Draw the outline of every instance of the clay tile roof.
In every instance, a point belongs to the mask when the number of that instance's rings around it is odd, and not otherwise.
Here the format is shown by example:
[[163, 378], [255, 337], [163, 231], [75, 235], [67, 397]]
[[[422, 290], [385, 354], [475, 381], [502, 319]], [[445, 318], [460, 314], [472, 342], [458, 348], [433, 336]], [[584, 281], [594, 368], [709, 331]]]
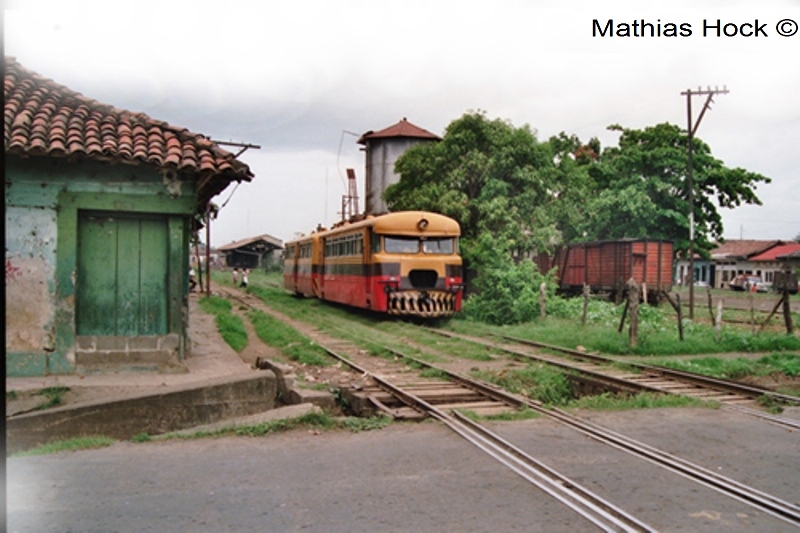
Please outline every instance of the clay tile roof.
[[440, 137], [430, 132], [411, 123], [405, 117], [401, 121], [396, 124], [376, 132], [372, 131], [368, 131], [361, 136], [357, 142], [360, 144], [366, 144], [367, 140], [379, 138], [399, 137], [441, 140]]
[[231, 181], [250, 181], [254, 176], [247, 165], [235, 159], [233, 155], [206, 137], [152, 118], [142, 113], [135, 113], [98, 102], [25, 68], [12, 57], [6, 57], [4, 67], [4, 145], [6, 153], [24, 156], [54, 156], [149, 165], [160, 171], [176, 171], [193, 175], [202, 183], [198, 195], [198, 209], [203, 210], [210, 199], [224, 190]]

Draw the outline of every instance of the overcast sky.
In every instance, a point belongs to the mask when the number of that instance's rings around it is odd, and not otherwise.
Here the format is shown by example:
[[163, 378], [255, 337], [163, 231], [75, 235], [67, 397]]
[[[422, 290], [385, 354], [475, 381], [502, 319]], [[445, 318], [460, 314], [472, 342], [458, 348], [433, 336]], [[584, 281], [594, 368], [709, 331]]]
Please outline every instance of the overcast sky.
[[[260, 145], [239, 156], [255, 174], [254, 182], [226, 189], [214, 202], [226, 204], [212, 230], [212, 246], [267, 232], [282, 240], [338, 220], [346, 167], [355, 168], [363, 197], [364, 156], [356, 142], [358, 134], [391, 126], [402, 118], [439, 135], [462, 114], [477, 110], [520, 126], [528, 124], [542, 141], [562, 131], [585, 140], [599, 136], [604, 146], [616, 144], [617, 135], [605, 130], [610, 123], [638, 129], [666, 121], [687, 127], [685, 89], [725, 87], [731, 92], [718, 96], [696, 133], [728, 167], [742, 167], [773, 179], [756, 190], [764, 205], [722, 211], [726, 238], [791, 239], [800, 233], [800, 35], [782, 37], [800, 22], [800, 1], [724, 2], [527, 1], [415, 0], [393, 1], [307, 0], [149, 1], [5, 0], [5, 55], [15, 56], [25, 67], [94, 99], [177, 125], [219, 140]], [[644, 21], [646, 36], [624, 36], [626, 25], [633, 35]], [[695, 118], [704, 100], [694, 97]], [[672, 27], [685, 36], [669, 37]]]

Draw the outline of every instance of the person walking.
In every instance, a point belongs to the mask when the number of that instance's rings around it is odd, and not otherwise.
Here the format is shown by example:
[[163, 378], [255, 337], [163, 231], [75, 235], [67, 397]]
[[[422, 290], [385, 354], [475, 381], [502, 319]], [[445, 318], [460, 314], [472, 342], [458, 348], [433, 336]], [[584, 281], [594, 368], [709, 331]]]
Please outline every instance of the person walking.
[[234, 267], [232, 272], [233, 284], [235, 286], [237, 285], [238, 279], [238, 269], [235, 267]]
[[248, 284], [248, 271], [245, 267], [242, 271], [240, 288], [246, 288]]

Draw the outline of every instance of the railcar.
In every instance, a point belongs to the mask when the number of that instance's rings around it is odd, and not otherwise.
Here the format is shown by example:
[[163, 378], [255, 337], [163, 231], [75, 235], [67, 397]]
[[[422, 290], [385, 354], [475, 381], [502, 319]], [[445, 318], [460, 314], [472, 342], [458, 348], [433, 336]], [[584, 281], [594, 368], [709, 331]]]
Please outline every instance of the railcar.
[[539, 254], [535, 260], [540, 272], [547, 272], [555, 267], [560, 292], [567, 294], [581, 293], [585, 283], [593, 293], [604, 293], [617, 300], [624, 294], [628, 280], [633, 278], [639, 286], [645, 286], [648, 301], [655, 302], [662, 292], [667, 292], [672, 288], [673, 270], [674, 243], [666, 240], [634, 239], [616, 240], [580, 243], [560, 247], [552, 254]]
[[286, 289], [301, 295], [389, 314], [433, 318], [450, 316], [461, 309], [463, 292], [462, 261], [457, 247], [461, 229], [456, 221], [440, 214], [420, 211], [409, 211], [367, 217], [362, 220], [340, 224], [328, 230], [321, 230], [287, 243], [284, 259], [284, 285]]

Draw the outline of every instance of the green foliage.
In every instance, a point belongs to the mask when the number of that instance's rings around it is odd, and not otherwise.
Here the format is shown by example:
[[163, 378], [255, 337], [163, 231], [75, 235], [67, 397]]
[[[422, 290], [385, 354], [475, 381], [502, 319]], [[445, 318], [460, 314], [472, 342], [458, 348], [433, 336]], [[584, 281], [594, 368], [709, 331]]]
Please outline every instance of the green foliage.
[[[616, 124], [608, 128], [621, 133], [618, 146], [606, 148], [588, 172], [592, 178], [590, 200], [585, 209], [588, 215], [578, 224], [575, 233], [584, 234], [587, 240], [647, 237], [669, 239], [676, 242], [676, 250], [684, 252], [688, 249], [689, 222], [687, 133], [676, 125], [664, 123], [641, 130], [623, 128]], [[693, 165], [696, 243], [696, 250], [703, 252], [710, 250], [712, 241], [723, 237], [722, 219], [717, 207], [732, 208], [744, 204], [762, 204], [754, 192], [759, 183], [770, 183], [770, 178], [739, 168], [729, 168], [712, 156], [710, 147], [695, 137], [693, 143]]]
[[326, 366], [331, 364], [331, 359], [323, 349], [289, 325], [276, 319], [262, 311], [254, 310], [247, 314], [258, 337], [265, 343], [279, 349], [288, 357], [300, 363], [315, 366]]
[[117, 442], [109, 437], [99, 436], [86, 436], [77, 438], [56, 441], [39, 446], [32, 449], [13, 454], [12, 457], [31, 456], [44, 455], [69, 451], [75, 451], [107, 447]]
[[566, 376], [561, 372], [545, 365], [531, 365], [522, 369], [505, 370], [499, 373], [477, 371], [471, 373], [474, 377], [497, 385], [513, 393], [521, 394], [546, 404], [559, 405], [566, 405], [572, 398], [570, 383]]
[[741, 358], [728, 358], [710, 357], [685, 360], [661, 360], [655, 363], [660, 366], [731, 380], [738, 380], [748, 376], [765, 376], [778, 372], [790, 377], [797, 376], [800, 372], [800, 355], [788, 353], [775, 353], [758, 359]]
[[352, 432], [360, 432], [381, 429], [389, 425], [394, 421], [390, 416], [380, 415], [375, 417], [362, 418], [356, 417], [348, 417], [341, 420], [340, 423], [341, 427]]
[[140, 443], [149, 442], [153, 440], [151, 436], [149, 434], [145, 433], [138, 433], [131, 438], [131, 441], [135, 443]]
[[215, 322], [218, 330], [223, 339], [233, 349], [237, 352], [241, 352], [247, 345], [248, 341], [243, 319], [239, 316], [232, 313], [232, 303], [226, 299], [215, 296], [208, 296], [200, 299], [199, 304], [202, 310], [210, 314], [215, 315]]
[[283, 432], [298, 429], [306, 429], [318, 431], [328, 430], [345, 429], [349, 431], [356, 432], [380, 429], [387, 426], [392, 422], [391, 418], [383, 416], [362, 419], [350, 417], [338, 419], [325, 412], [312, 412], [298, 417], [272, 420], [256, 424], [232, 426], [210, 431], [199, 431], [192, 433], [171, 433], [163, 436], [162, 439], [192, 439], [212, 437], [234, 436], [260, 437], [269, 434]]
[[570, 402], [569, 407], [577, 409], [606, 410], [621, 410], [651, 408], [692, 407], [719, 408], [718, 403], [680, 395], [649, 393], [640, 393], [633, 395], [620, 395], [609, 393], [604, 393], [599, 395], [585, 396]]
[[70, 390], [68, 387], [62, 386], [56, 386], [52, 387], [46, 387], [36, 392], [36, 395], [43, 396], [47, 399], [35, 407], [36, 410], [42, 410], [57, 406], [63, 403], [63, 395]]

